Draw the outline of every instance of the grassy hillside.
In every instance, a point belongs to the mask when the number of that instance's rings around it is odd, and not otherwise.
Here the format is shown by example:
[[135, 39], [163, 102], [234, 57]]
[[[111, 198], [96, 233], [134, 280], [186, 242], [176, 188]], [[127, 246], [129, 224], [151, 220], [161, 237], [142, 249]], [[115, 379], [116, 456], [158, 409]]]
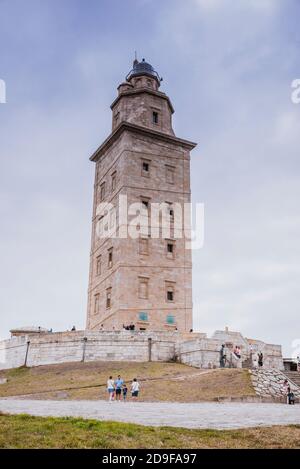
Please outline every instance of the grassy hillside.
[[229, 431], [203, 430], [192, 430], [177, 428], [160, 427], [156, 428], [128, 424], [77, 419], [39, 418], [22, 415], [18, 416], [6, 416], [0, 414], [0, 448], [99, 448], [104, 449], [127, 448], [163, 448], [167, 449], [178, 448], [186, 449], [193, 448], [300, 448], [300, 426], [280, 427], [282, 426]]
[[[228, 369], [222, 370], [201, 370], [174, 363], [160, 363], [94, 362], [92, 363], [73, 363], [58, 365], [43, 366], [29, 369], [23, 368], [0, 372], [0, 377], [6, 377], [9, 381], [0, 387], [0, 397], [23, 395], [30, 395], [30, 398], [55, 399], [107, 399], [106, 382], [110, 373], [114, 378], [119, 374], [125, 379], [128, 385], [135, 376], [140, 380], [142, 387], [140, 400], [149, 401], [169, 401], [192, 402], [204, 400], [212, 400], [218, 397], [255, 395], [251, 382], [249, 373], [245, 370]], [[186, 392], [188, 381], [191, 392]]]

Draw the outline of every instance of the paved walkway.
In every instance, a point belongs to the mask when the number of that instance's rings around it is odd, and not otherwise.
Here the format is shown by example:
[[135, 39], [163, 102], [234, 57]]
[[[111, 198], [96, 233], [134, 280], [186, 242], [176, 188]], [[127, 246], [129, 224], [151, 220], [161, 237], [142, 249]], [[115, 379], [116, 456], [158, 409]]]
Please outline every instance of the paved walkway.
[[160, 403], [124, 402], [88, 401], [53, 401], [2, 399], [0, 403], [0, 411], [13, 414], [25, 413], [37, 416], [54, 416], [63, 417], [70, 416], [122, 422], [128, 422], [152, 426], [170, 426], [192, 428], [229, 429], [275, 425], [300, 424], [300, 405], [290, 406], [282, 404], [224, 403]]

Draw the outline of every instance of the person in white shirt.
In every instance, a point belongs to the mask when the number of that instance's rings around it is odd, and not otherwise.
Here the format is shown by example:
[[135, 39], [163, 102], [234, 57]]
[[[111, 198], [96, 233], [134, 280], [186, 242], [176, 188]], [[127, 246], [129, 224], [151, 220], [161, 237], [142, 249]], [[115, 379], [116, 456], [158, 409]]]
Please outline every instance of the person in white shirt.
[[115, 385], [112, 376], [110, 376], [107, 382], [107, 389], [109, 396], [109, 400], [110, 402], [114, 400]]
[[288, 397], [290, 390], [290, 388], [288, 380], [285, 380], [282, 387], [282, 391], [286, 399], [287, 404], [289, 404], [289, 397]]
[[136, 400], [138, 397], [140, 389], [140, 385], [136, 378], [135, 377], [131, 385], [131, 391], [133, 400]]

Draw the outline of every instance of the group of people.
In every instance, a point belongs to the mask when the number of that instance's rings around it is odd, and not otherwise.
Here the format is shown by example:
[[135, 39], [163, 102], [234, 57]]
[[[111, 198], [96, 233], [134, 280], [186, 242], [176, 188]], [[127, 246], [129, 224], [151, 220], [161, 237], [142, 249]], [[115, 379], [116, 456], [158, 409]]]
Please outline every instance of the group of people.
[[[220, 359], [219, 357], [220, 368], [225, 368], [227, 359], [226, 350], [225, 344], [222, 344], [220, 351]], [[238, 359], [241, 359], [242, 355], [240, 346], [236, 345], [233, 350], [233, 352], [234, 356]]]
[[123, 324], [123, 330], [130, 330], [134, 331], [135, 329], [135, 325], [133, 323], [129, 323], [131, 324], [126, 326]]
[[[264, 361], [264, 357], [262, 352], [254, 353], [251, 349], [251, 354], [250, 352], [252, 363], [254, 368], [261, 367], [259, 368], [263, 367]], [[220, 351], [220, 359], [219, 357], [220, 368], [225, 368], [226, 362], [227, 361], [226, 350], [225, 344], [222, 344]], [[233, 352], [234, 356], [238, 359], [241, 359], [242, 357], [241, 347], [237, 345], [233, 348]]]
[[[128, 388], [125, 382], [119, 374], [117, 378], [114, 381], [112, 376], [110, 376], [107, 382], [107, 390], [109, 398], [109, 403], [115, 400], [120, 402], [121, 400], [126, 401], [128, 392]], [[131, 384], [131, 395], [133, 400], [137, 400], [139, 394], [140, 388], [140, 384], [136, 378], [134, 378]]]
[[235, 346], [234, 350], [233, 352], [235, 356], [239, 359], [241, 358], [241, 348], [239, 346]]
[[[122, 329], [125, 330], [129, 330], [134, 331], [135, 329], [135, 325], [132, 323], [129, 324], [131, 325], [124, 325], [123, 323]], [[107, 330], [110, 331], [114, 331], [112, 332], [119, 330], [114, 326], [110, 329]], [[104, 330], [104, 326], [102, 323], [99, 329], [100, 331], [104, 331], [105, 329]]]

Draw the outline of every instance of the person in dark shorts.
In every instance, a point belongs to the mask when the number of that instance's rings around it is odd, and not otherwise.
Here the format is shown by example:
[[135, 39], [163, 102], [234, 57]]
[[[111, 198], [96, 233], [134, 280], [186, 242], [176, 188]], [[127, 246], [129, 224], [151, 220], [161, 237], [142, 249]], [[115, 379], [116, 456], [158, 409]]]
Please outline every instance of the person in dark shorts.
[[139, 394], [140, 386], [140, 385], [136, 378], [134, 378], [134, 379], [131, 386], [131, 391], [133, 400], [137, 400]]
[[128, 389], [126, 384], [124, 382], [122, 390], [123, 394], [123, 401], [126, 401], [127, 397]]
[[121, 377], [120, 374], [117, 379], [116, 379], [114, 384], [115, 384], [116, 401], [120, 401], [121, 399], [122, 388], [124, 381]]
[[288, 404], [290, 405], [294, 405], [295, 403], [295, 396], [293, 392], [292, 393], [291, 389], [289, 385], [288, 394]]

